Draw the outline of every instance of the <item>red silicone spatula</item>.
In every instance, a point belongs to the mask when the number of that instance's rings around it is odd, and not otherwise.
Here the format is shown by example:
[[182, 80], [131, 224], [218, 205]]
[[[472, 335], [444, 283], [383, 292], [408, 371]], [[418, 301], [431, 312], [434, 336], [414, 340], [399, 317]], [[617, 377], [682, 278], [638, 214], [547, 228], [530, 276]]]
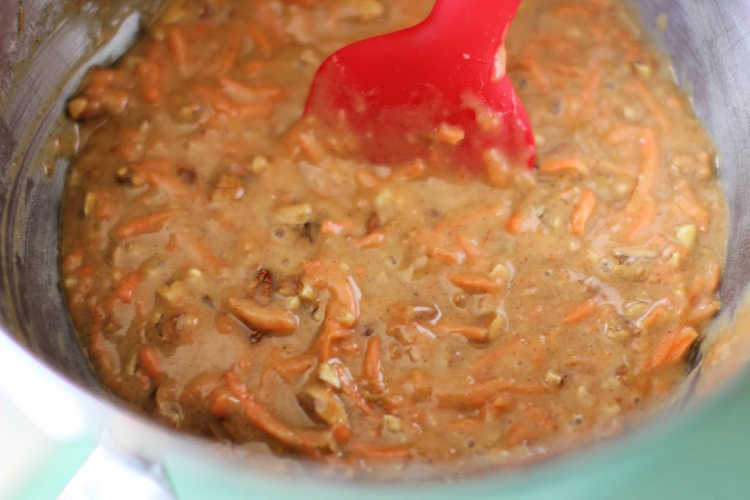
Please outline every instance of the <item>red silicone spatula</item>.
[[[324, 61], [316, 74], [306, 105], [305, 114], [315, 116], [329, 125], [343, 124], [357, 135], [363, 152], [372, 162], [397, 162], [424, 156], [440, 147], [440, 157], [458, 167], [476, 171], [482, 168], [482, 159], [488, 149], [495, 148], [511, 161], [533, 165], [536, 150], [531, 127], [522, 104], [505, 72], [504, 38], [521, 0], [438, 0], [428, 18], [414, 27], [356, 42], [341, 49]], [[439, 141], [441, 130], [448, 136], [448, 141]]]

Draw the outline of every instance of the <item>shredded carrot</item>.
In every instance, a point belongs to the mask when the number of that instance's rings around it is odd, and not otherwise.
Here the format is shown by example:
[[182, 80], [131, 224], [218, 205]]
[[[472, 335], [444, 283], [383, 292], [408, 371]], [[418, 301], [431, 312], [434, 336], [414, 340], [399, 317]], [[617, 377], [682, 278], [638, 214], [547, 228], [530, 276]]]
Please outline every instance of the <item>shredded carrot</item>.
[[[351, 315], [349, 326], [354, 326], [360, 315], [360, 307], [361, 293], [353, 279], [347, 275], [335, 264], [319, 261], [307, 261], [303, 264], [304, 274], [315, 288], [327, 288], [332, 294], [334, 300], [328, 303], [335, 308], [331, 312], [338, 314]], [[337, 317], [337, 321], [343, 321], [342, 317]]]
[[339, 422], [332, 426], [332, 434], [337, 443], [342, 444], [347, 443], [351, 439], [352, 435], [352, 431], [350, 427], [347, 422]]
[[451, 251], [441, 248], [437, 247], [432, 249], [428, 252], [428, 256], [438, 258], [444, 262], [448, 264], [461, 264], [465, 259], [465, 253], [462, 251]]
[[405, 166], [397, 170], [394, 174], [394, 179], [399, 180], [411, 180], [419, 178], [427, 170], [427, 166], [424, 161], [420, 159], [416, 159]]
[[374, 232], [357, 239], [356, 245], [360, 248], [375, 248], [379, 246], [384, 242], [385, 238], [385, 234], [381, 232]]
[[341, 385], [342, 392], [351, 399], [360, 410], [366, 415], [373, 415], [374, 411], [361, 393], [351, 373], [347, 367], [341, 363], [333, 363], [332, 365], [337, 372]]
[[539, 163], [539, 173], [548, 174], [566, 172], [575, 172], [584, 175], [589, 175], [589, 169], [581, 159], [577, 158], [563, 158], [559, 159], [549, 160]]
[[150, 169], [144, 164], [136, 164], [131, 167], [134, 173], [138, 173], [143, 179], [147, 183], [163, 193], [179, 197], [184, 197], [192, 194], [192, 189], [179, 179], [179, 178], [174, 172], [162, 172]]
[[579, 323], [583, 321], [596, 311], [599, 302], [595, 299], [591, 298], [577, 304], [570, 308], [565, 314], [562, 322], [567, 325]]
[[152, 103], [157, 101], [161, 98], [162, 92], [161, 87], [162, 81], [161, 69], [158, 64], [151, 60], [145, 60], [138, 66], [136, 74], [138, 78], [140, 90], [142, 95], [145, 100]]
[[476, 241], [461, 234], [458, 238], [458, 243], [464, 251], [469, 258], [475, 258], [479, 256], [481, 252], [478, 245]]
[[320, 163], [326, 155], [325, 149], [323, 147], [312, 133], [308, 132], [302, 132], [297, 134], [297, 141], [309, 160], [315, 163]]
[[148, 345], [141, 348], [138, 355], [138, 362], [140, 367], [144, 370], [151, 380], [157, 383], [162, 380], [165, 375], [160, 354], [153, 346]]
[[483, 374], [492, 367], [500, 362], [504, 358], [510, 354], [513, 349], [519, 342], [518, 337], [515, 337], [514, 340], [504, 344], [499, 345], [483, 356], [474, 361], [471, 367], [470, 372], [475, 378]]
[[705, 300], [694, 306], [687, 317], [686, 322], [691, 325], [697, 325], [713, 317], [717, 313], [720, 308], [721, 303], [717, 300]]
[[665, 319], [666, 314], [672, 306], [670, 299], [663, 299], [656, 302], [643, 317], [638, 320], [638, 325], [646, 330], [659, 322]]
[[464, 274], [456, 274], [449, 277], [449, 280], [455, 285], [471, 293], [496, 293], [502, 290], [502, 286], [501, 282], [486, 277]]
[[311, 430], [304, 431], [291, 428], [272, 415], [266, 407], [257, 401], [248, 391], [245, 385], [231, 371], [226, 373], [225, 380], [231, 392], [240, 402], [245, 418], [256, 427], [270, 436], [287, 445], [296, 448], [311, 451], [315, 449], [328, 447], [329, 433]]
[[571, 227], [574, 234], [580, 237], [584, 236], [586, 224], [595, 210], [597, 200], [596, 196], [591, 190], [585, 189], [582, 194], [579, 202], [573, 212], [571, 219]]
[[198, 262], [198, 266], [212, 273], [216, 273], [224, 266], [224, 262], [214, 254], [212, 250], [207, 246], [205, 242], [198, 239], [186, 232], [175, 233], [177, 241], [180, 247], [184, 249], [191, 258]]
[[681, 179], [675, 183], [675, 189], [678, 193], [677, 198], [677, 203], [681, 210], [698, 223], [701, 230], [706, 230], [710, 222], [710, 213], [698, 203], [693, 192], [688, 183], [685, 179]]
[[507, 222], [505, 227], [506, 231], [512, 234], [516, 234], [520, 232], [521, 226], [521, 218], [520, 213], [516, 212], [509, 218]]
[[316, 361], [315, 357], [308, 354], [302, 354], [302, 355], [289, 358], [279, 358], [272, 368], [275, 370], [288, 382], [295, 380], [308, 370], [314, 366]]
[[351, 329], [344, 327], [338, 322], [334, 320], [331, 311], [333, 305], [329, 304], [323, 326], [318, 336], [319, 354], [321, 361], [325, 362], [329, 360], [333, 357], [333, 347], [335, 343], [344, 339], [351, 335]]
[[264, 331], [276, 332], [286, 334], [292, 333], [297, 328], [299, 321], [298, 317], [291, 312], [285, 309], [268, 306], [264, 307], [249, 299], [229, 298], [228, 303], [230, 311], [250, 327]]
[[251, 24], [247, 27], [250, 36], [264, 57], [269, 58], [272, 54], [273, 48], [270, 40], [266, 33], [256, 24]]
[[593, 70], [589, 76], [585, 86], [583, 89], [581, 106], [580, 110], [592, 110], [596, 113], [596, 105], [598, 97], [598, 91], [602, 80], [603, 74], [601, 68], [597, 66]]
[[649, 113], [663, 130], [667, 130], [669, 125], [669, 121], [665, 114], [664, 114], [652, 93], [645, 84], [639, 81], [631, 83], [626, 87], [631, 91], [638, 95]]
[[520, 71], [528, 73], [532, 80], [538, 85], [539, 89], [544, 92], [549, 91], [550, 87], [549, 79], [547, 78], [537, 62], [532, 59], [517, 59], [513, 61], [509, 61], [508, 66], [508, 72], [516, 71]]
[[547, 411], [534, 407], [530, 407], [524, 414], [524, 416], [512, 424], [506, 431], [503, 441], [504, 446], [509, 447], [513, 447], [525, 442], [537, 439], [546, 433], [552, 432], [556, 426], [554, 419]]
[[142, 270], [138, 269], [128, 274], [120, 281], [115, 290], [114, 295], [122, 302], [127, 304], [131, 303], [136, 289], [143, 280], [144, 274]]
[[648, 200], [644, 201], [627, 226], [624, 232], [626, 241], [632, 242], [637, 240], [653, 222], [656, 214], [656, 209], [653, 202]]
[[114, 233], [115, 237], [122, 240], [150, 233], [158, 232], [169, 219], [180, 213], [180, 210], [165, 210], [153, 213], [131, 219], [126, 222], [121, 224], [115, 228]]
[[257, 60], [252, 60], [245, 64], [244, 69], [244, 73], [248, 76], [254, 76], [268, 67], [268, 61], [260, 59], [255, 59]]
[[693, 343], [699, 336], [698, 332], [693, 328], [688, 326], [670, 331], [660, 342], [655, 349], [648, 363], [649, 368], [653, 369], [676, 363], [681, 359]]
[[510, 379], [495, 379], [489, 381], [464, 387], [453, 391], [437, 393], [438, 402], [441, 407], [476, 407], [481, 406], [495, 399], [499, 393], [503, 392], [519, 394], [542, 394], [548, 390], [541, 384], [522, 384]]
[[411, 454], [411, 449], [406, 446], [399, 446], [387, 447], [366, 443], [351, 443], [348, 448], [350, 452], [365, 456], [371, 459], [378, 460], [388, 460], [403, 459], [409, 457]]
[[385, 385], [380, 358], [381, 340], [379, 336], [372, 336], [368, 341], [366, 350], [363, 370], [369, 384], [372, 389], [381, 392], [385, 390]]
[[465, 337], [468, 341], [480, 343], [488, 341], [488, 332], [487, 328], [476, 326], [440, 323], [436, 328], [437, 332], [445, 335], [454, 334]]
[[174, 25], [169, 27], [166, 34], [168, 47], [171, 55], [176, 63], [178, 68], [182, 71], [184, 71], [187, 60], [188, 47], [184, 32], [177, 26]]
[[235, 104], [228, 98], [216, 87], [196, 86], [193, 90], [196, 94], [206, 101], [216, 112], [223, 113], [232, 113], [236, 108]]
[[229, 417], [233, 408], [237, 404], [237, 400], [229, 390], [224, 385], [216, 388], [209, 394], [208, 403], [208, 408], [212, 415], [221, 419]]
[[688, 290], [688, 301], [693, 302], [702, 293], [714, 293], [720, 284], [721, 276], [721, 266], [714, 263], [708, 265], [705, 272], [696, 276], [693, 281]]
[[259, 103], [247, 104], [237, 107], [233, 114], [235, 116], [239, 118], [249, 119], [265, 117], [271, 115], [275, 108], [275, 104], [271, 102], [261, 102]]
[[229, 72], [236, 62], [239, 54], [242, 39], [239, 33], [233, 33], [227, 45], [227, 49], [224, 53], [217, 72], [218, 75], [224, 75]]
[[283, 99], [286, 94], [282, 88], [273, 86], [257, 87], [250, 87], [230, 78], [224, 77], [220, 77], [219, 82], [225, 95], [238, 103], [249, 104], [256, 104], [260, 102]]
[[631, 241], [640, 236], [651, 223], [655, 214], [655, 203], [651, 192], [656, 182], [658, 170], [659, 156], [659, 150], [655, 131], [651, 129], [626, 126], [622, 126], [612, 130], [608, 136], [608, 142], [615, 144], [631, 139], [637, 139], [640, 145], [641, 153], [638, 181], [624, 212], [626, 217], [631, 220], [624, 232], [625, 238]]

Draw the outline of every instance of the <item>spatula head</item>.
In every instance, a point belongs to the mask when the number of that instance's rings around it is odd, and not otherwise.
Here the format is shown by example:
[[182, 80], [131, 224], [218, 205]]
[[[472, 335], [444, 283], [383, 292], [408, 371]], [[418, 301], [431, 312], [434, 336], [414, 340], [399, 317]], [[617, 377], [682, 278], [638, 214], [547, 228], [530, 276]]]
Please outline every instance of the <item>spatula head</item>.
[[521, 0], [439, 0], [428, 18], [417, 26], [354, 43], [338, 51], [324, 61], [316, 74], [305, 109], [306, 116], [314, 116], [329, 126], [340, 127], [354, 133], [365, 156], [373, 162], [399, 162], [418, 158], [433, 159], [450, 167], [472, 171], [483, 170], [488, 151], [500, 152], [511, 163], [533, 166], [536, 150], [530, 124], [522, 104], [505, 72], [504, 36]]

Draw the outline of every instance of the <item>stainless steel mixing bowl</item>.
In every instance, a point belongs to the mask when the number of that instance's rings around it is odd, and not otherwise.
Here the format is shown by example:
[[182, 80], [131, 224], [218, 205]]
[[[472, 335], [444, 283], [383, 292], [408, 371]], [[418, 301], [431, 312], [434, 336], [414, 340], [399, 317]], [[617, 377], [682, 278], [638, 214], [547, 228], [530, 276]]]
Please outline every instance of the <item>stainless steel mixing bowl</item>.
[[[87, 66], [114, 60], [136, 36], [140, 23], [152, 14], [160, 2], [144, 0], [103, 1], [9, 0], [0, 3], [0, 368], [8, 388], [9, 365], [46, 383], [47, 391], [58, 391], [67, 405], [80, 410], [86, 434], [132, 454], [165, 463], [187, 457], [198, 463], [206, 456], [212, 457], [210, 468], [231, 468], [228, 477], [267, 493], [291, 491], [281, 476], [271, 480], [260, 463], [244, 468], [234, 468], [233, 461], [214, 445], [166, 431], [124, 408], [102, 391], [81, 352], [64, 308], [58, 282], [58, 213], [66, 165], [61, 159], [50, 176], [41, 167], [42, 148], [63, 109], [65, 99], [74, 90]], [[692, 97], [698, 113], [715, 140], [721, 158], [719, 172], [730, 209], [731, 225], [728, 255], [720, 293], [727, 315], [741, 303], [750, 273], [750, 176], [744, 164], [750, 150], [750, 26], [750, 2], [743, 0], [641, 0], [635, 3], [644, 20], [644, 28], [666, 48], [673, 60], [676, 77]], [[576, 453], [561, 460], [591, 463], [590, 453], [608, 453], [629, 440], [637, 442], [638, 436], [625, 436], [600, 448]], [[720, 398], [686, 403], [688, 415], [710, 412]], [[54, 416], [49, 392], [28, 395]], [[657, 16], [666, 14], [667, 30], [658, 29]], [[671, 424], [657, 418], [651, 428], [668, 428]], [[746, 380], [741, 370], [728, 377], [736, 382]], [[513, 480], [495, 483], [495, 495]], [[516, 487], [528, 471], [514, 475]], [[467, 486], [464, 491], [485, 491]]]

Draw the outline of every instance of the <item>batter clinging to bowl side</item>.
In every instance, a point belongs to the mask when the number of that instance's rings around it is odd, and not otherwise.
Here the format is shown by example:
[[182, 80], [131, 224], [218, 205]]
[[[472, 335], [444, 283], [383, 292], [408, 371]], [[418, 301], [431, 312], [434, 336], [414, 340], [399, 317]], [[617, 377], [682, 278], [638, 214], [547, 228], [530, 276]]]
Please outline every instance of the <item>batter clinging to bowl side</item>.
[[[624, 415], [649, 409], [685, 377], [687, 353], [720, 305], [716, 296], [726, 241], [725, 205], [714, 174], [712, 149], [704, 131], [671, 78], [667, 63], [646, 43], [623, 4], [613, 0], [525, 0], [508, 38], [508, 69], [531, 117], [539, 148], [539, 167], [532, 173], [488, 153], [485, 175], [473, 178], [429, 167], [428, 159], [397, 165], [369, 165], [350, 154], [352, 145], [307, 123], [297, 123], [314, 71], [325, 56], [349, 41], [413, 24], [427, 15], [429, 0], [188, 0], [171, 3], [162, 17], [114, 68], [92, 70], [80, 94], [69, 102], [69, 114], [80, 122], [85, 140], [68, 178], [63, 210], [61, 270], [70, 310], [97, 373], [108, 388], [174, 427], [240, 443], [263, 440], [276, 450], [350, 462], [411, 458], [437, 461], [472, 455], [507, 463], [621, 427]], [[455, 131], [445, 129], [437, 136], [451, 142]]]

